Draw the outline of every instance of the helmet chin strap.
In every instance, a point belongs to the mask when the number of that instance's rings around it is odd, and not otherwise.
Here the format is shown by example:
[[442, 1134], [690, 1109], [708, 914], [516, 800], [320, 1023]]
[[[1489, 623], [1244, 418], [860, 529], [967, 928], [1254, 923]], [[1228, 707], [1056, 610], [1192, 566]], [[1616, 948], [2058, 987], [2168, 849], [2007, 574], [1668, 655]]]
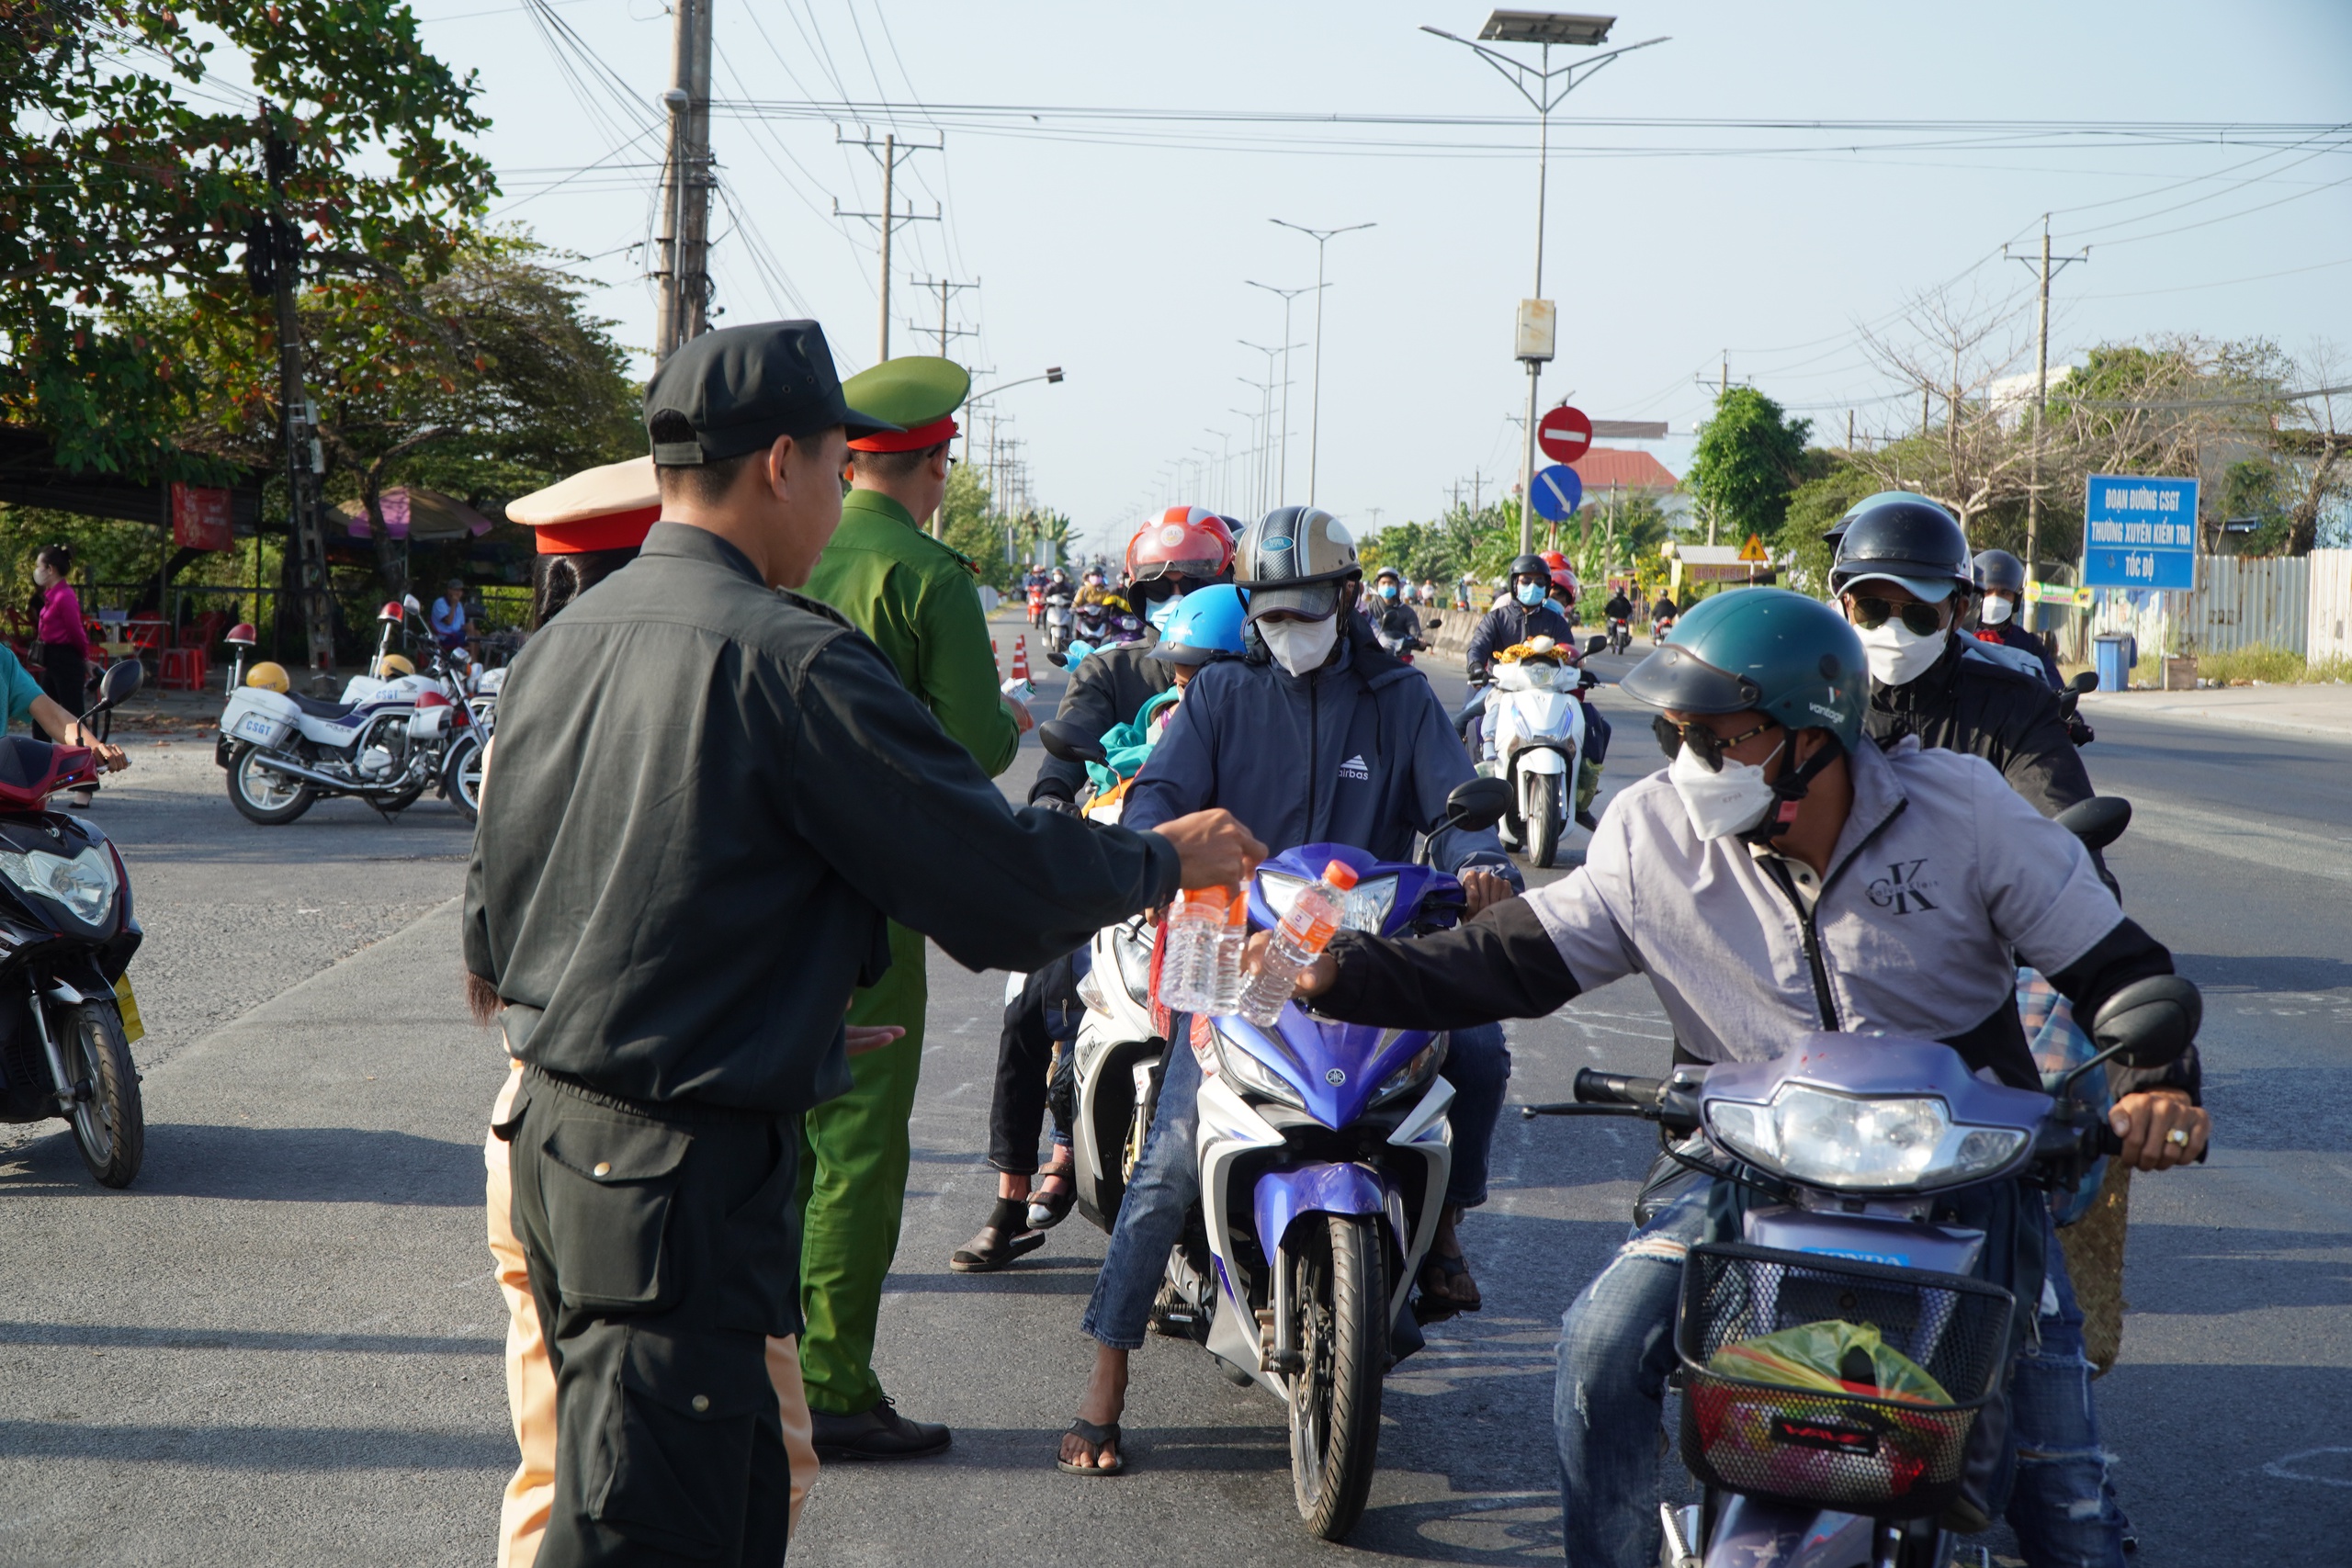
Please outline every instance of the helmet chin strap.
[[1773, 840], [1788, 831], [1793, 826], [1802, 802], [1809, 793], [1810, 784], [1845, 751], [1834, 732], [1825, 732], [1825, 740], [1806, 761], [1800, 765], [1792, 761], [1792, 745], [1781, 749], [1779, 771], [1771, 784], [1776, 802], [1758, 825], [1740, 836], [1746, 842], [1769, 847]]

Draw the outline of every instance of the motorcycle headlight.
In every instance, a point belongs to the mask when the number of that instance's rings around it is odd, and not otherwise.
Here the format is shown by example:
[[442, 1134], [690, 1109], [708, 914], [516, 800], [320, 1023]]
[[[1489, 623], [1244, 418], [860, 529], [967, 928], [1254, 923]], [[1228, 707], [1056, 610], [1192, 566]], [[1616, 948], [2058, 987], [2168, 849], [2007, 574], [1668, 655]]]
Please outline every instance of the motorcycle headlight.
[[71, 859], [45, 852], [0, 852], [0, 873], [22, 891], [60, 903], [79, 920], [93, 927], [103, 922], [111, 911], [118, 886], [112, 861], [100, 846], [91, 846]]
[[1300, 894], [1310, 883], [1310, 879], [1270, 870], [1261, 870], [1258, 874], [1259, 886], [1277, 924], [1286, 918]]
[[[1397, 879], [1394, 874], [1363, 880], [1345, 897], [1340, 928], [1378, 935], [1394, 907], [1397, 892]], [[1286, 918], [1303, 889], [1314, 884], [1314, 879], [1272, 871], [1259, 872], [1260, 886], [1277, 923]]]
[[2024, 1148], [2028, 1135], [2020, 1130], [1955, 1125], [1940, 1097], [1861, 1099], [1794, 1084], [1781, 1088], [1769, 1105], [1725, 1100], [1708, 1102], [1708, 1131], [1720, 1145], [1753, 1165], [1810, 1186], [1848, 1190], [1939, 1188], [1980, 1179], [2008, 1166]]
[[1562, 672], [1561, 666], [1525, 660], [1520, 667], [1528, 689], [1545, 692], [1554, 691], [1559, 683]]
[[1152, 950], [1149, 942], [1139, 941], [1123, 930], [1113, 942], [1122, 981], [1132, 998], [1139, 1004], [1149, 1006]]
[[1374, 1105], [1382, 1104], [1421, 1088], [1433, 1077], [1445, 1058], [1448, 1036], [1442, 1035], [1394, 1072], [1383, 1082], [1373, 1100]]
[[1102, 992], [1097, 970], [1091, 968], [1076, 982], [1075, 992], [1081, 1003], [1090, 1010], [1097, 1012], [1107, 1012], [1107, 999]]
[[1299, 1091], [1268, 1066], [1233, 1042], [1220, 1030], [1215, 1034], [1218, 1073], [1231, 1086], [1246, 1093], [1301, 1110], [1306, 1109]]

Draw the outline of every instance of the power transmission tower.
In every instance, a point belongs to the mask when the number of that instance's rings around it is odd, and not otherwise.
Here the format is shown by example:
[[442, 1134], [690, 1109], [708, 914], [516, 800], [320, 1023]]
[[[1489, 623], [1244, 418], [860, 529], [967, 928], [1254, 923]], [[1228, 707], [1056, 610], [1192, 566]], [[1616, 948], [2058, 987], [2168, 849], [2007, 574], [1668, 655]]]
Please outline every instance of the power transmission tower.
[[[2044, 215], [2038, 263], [2037, 368], [2036, 394], [2032, 413], [2032, 443], [2029, 456], [2029, 491], [2026, 565], [2029, 581], [2036, 580], [2041, 504], [2040, 466], [2047, 391], [2048, 336], [2051, 280], [2054, 265], [2087, 261], [2087, 246], [2082, 254], [2052, 258], [2048, 214]], [[2005, 244], [2004, 255], [2035, 266], [2036, 257], [2011, 255]]]
[[943, 151], [944, 141], [899, 143], [893, 133], [888, 133], [878, 144], [869, 138], [848, 139], [837, 136], [837, 144], [861, 146], [876, 155], [883, 169], [882, 209], [879, 213], [844, 212], [834, 201], [834, 216], [863, 219], [876, 223], [880, 236], [879, 268], [879, 330], [877, 363], [888, 360], [889, 355], [892, 236], [899, 224], [921, 220], [938, 221], [941, 216], [936, 204], [933, 215], [913, 213], [910, 201], [905, 213], [894, 211], [894, 182], [896, 166], [920, 151]]
[[284, 189], [295, 164], [295, 147], [278, 136], [266, 102], [260, 114], [266, 173], [273, 197], [273, 211], [247, 232], [248, 270], [250, 286], [273, 297], [279, 354], [280, 394], [288, 503], [289, 576], [300, 606], [306, 635], [306, 662], [315, 677], [332, 675], [334, 652], [318, 478], [325, 467], [313, 411], [304, 390], [303, 343], [295, 295], [301, 269], [301, 239], [299, 226], [285, 216]]
[[958, 283], [941, 278], [910, 279], [915, 287], [937, 291], [940, 298], [940, 310], [938, 330], [940, 357], [947, 357], [949, 338], [977, 335], [977, 329], [951, 329], [949, 322], [949, 304], [952, 292], [978, 288], [978, 282]]
[[713, 0], [673, 0], [673, 83], [662, 97], [669, 115], [669, 130], [658, 210], [658, 312], [655, 354], [658, 364], [684, 343], [707, 331], [712, 288], [707, 264], [712, 162], [708, 143]]

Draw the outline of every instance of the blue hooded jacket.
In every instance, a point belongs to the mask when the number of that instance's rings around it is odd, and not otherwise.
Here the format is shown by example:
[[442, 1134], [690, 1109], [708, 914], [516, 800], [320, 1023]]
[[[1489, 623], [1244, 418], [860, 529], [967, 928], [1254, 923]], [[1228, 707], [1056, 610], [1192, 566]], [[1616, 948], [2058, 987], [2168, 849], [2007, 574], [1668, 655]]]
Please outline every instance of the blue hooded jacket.
[[[1443, 819], [1449, 793], [1475, 776], [1475, 769], [1425, 676], [1380, 649], [1356, 615], [1342, 613], [1345, 655], [1306, 677], [1293, 676], [1255, 648], [1247, 658], [1216, 660], [1199, 671], [1130, 789], [1120, 818], [1124, 826], [1141, 830], [1197, 810], [1223, 807], [1275, 852], [1312, 842], [1346, 842], [1392, 863], [1411, 861], [1415, 837]], [[1517, 887], [1524, 883], [1490, 829], [1476, 832], [1449, 829], [1438, 833], [1433, 862], [1450, 873], [1472, 866], [1501, 873]]]

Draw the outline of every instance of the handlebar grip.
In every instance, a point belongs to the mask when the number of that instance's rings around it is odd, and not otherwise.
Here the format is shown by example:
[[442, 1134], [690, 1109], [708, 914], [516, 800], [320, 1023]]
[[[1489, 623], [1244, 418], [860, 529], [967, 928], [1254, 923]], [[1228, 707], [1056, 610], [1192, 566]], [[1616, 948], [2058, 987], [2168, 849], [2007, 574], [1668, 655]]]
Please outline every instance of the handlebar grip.
[[1574, 1097], [1578, 1102], [1606, 1104], [1611, 1103], [1651, 1106], [1657, 1105], [1666, 1087], [1665, 1081], [1660, 1078], [1606, 1073], [1587, 1068], [1578, 1070], [1574, 1082]]
[[2108, 1123], [2103, 1121], [2097, 1125], [2093, 1141], [2093, 1151], [2097, 1156], [2110, 1157], [2120, 1156], [2123, 1150], [2123, 1141]]

